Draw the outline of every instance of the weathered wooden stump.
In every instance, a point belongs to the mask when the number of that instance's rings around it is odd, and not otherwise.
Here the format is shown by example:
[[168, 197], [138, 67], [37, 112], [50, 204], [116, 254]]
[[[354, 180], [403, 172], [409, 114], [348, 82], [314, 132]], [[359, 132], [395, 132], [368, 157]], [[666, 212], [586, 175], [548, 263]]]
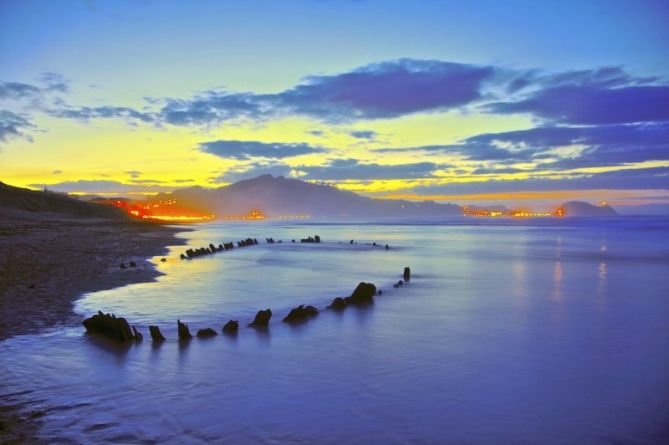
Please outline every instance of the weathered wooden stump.
[[340, 311], [346, 308], [347, 304], [344, 298], [340, 297], [336, 297], [328, 307], [331, 309], [335, 310]]
[[239, 325], [237, 320], [229, 320], [222, 328], [222, 332], [225, 334], [237, 334]]
[[345, 298], [346, 304], [358, 304], [356, 305], [372, 303], [373, 297], [376, 293], [376, 288], [374, 284], [361, 282], [349, 297]]
[[165, 338], [161, 332], [158, 326], [151, 325], [149, 328], [150, 333], [151, 337], [154, 342], [161, 342], [165, 340]]
[[178, 335], [179, 339], [184, 340], [193, 338], [186, 323], [182, 323], [179, 319], [178, 321]]
[[272, 311], [268, 308], [269, 309], [258, 311], [254, 320], [249, 326], [256, 327], [265, 327], [267, 326], [272, 315]]
[[318, 315], [318, 310], [313, 306], [308, 306], [300, 305], [299, 307], [293, 308], [283, 320], [283, 322], [292, 323], [296, 323], [308, 320], [307, 319]]
[[214, 336], [218, 335], [216, 331], [214, 329], [210, 328], [204, 328], [206, 329], [201, 329], [197, 331], [197, 334], [196, 334], [198, 338], [205, 338]]

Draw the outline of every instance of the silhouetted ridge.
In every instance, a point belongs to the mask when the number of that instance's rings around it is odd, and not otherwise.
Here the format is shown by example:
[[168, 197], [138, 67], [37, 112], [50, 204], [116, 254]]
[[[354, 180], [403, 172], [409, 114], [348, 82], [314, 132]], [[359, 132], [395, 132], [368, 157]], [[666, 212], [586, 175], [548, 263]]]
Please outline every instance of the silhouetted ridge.
[[117, 219], [128, 219], [126, 213], [118, 208], [81, 201], [64, 194], [47, 191], [35, 191], [27, 189], [10, 186], [0, 182], [0, 207], [6, 207], [35, 212], [50, 212], [67, 214], [88, 217], [97, 217]]
[[572, 217], [597, 217], [616, 216], [620, 214], [612, 207], [605, 204], [600, 206], [596, 206], [585, 202], [577, 201], [571, 201], [563, 204], [561, 207], [564, 211], [565, 216]]
[[394, 217], [455, 216], [461, 215], [461, 207], [451, 204], [439, 204], [432, 202], [415, 202], [400, 200], [373, 199], [327, 185], [309, 183], [296, 179], [264, 175], [251, 179], [245, 180], [217, 189], [188, 188], [176, 191], [171, 194], [162, 196], [173, 198], [198, 208], [208, 209], [219, 217], [234, 215], [245, 215], [253, 209], [259, 209], [268, 216], [291, 215], [310, 215], [314, 217]]

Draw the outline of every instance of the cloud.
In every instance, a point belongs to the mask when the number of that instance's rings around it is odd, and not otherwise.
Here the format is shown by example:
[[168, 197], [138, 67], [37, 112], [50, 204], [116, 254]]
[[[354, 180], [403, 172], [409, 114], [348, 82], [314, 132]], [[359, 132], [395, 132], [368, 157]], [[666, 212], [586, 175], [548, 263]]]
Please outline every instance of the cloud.
[[17, 100], [35, 97], [41, 93], [41, 89], [35, 86], [28, 84], [16, 82], [0, 82], [0, 99], [4, 100], [8, 99]]
[[378, 148], [373, 151], [383, 153], [401, 152], [408, 153], [413, 153], [422, 152], [455, 155], [462, 156], [465, 160], [478, 161], [529, 161], [537, 154], [527, 150], [517, 151], [513, 152], [504, 148], [499, 147], [490, 142], [472, 140], [466, 139], [458, 144], [453, 144], [422, 146], [391, 148]]
[[468, 104], [481, 98], [481, 90], [484, 82], [494, 75], [495, 69], [490, 67], [429, 60], [403, 59], [367, 65], [351, 71], [333, 75], [309, 76], [296, 86], [275, 94], [231, 93], [211, 90], [197, 95], [191, 99], [165, 98], [166, 103], [156, 115], [161, 121], [173, 125], [209, 125], [240, 118], [262, 119], [281, 115], [302, 115], [326, 121], [351, 121], [361, 119], [393, 118], [413, 113], [452, 109]]
[[112, 118], [123, 119], [130, 122], [139, 121], [146, 123], [156, 122], [154, 116], [150, 113], [141, 112], [129, 107], [103, 106], [98, 107], [83, 107], [73, 108], [69, 107], [52, 109], [47, 112], [54, 117], [74, 119], [85, 121], [102, 118], [108, 119]]
[[[400, 59], [371, 64], [337, 74], [308, 76], [291, 88], [272, 94], [210, 90], [199, 93], [190, 98], [144, 98], [150, 111], [118, 106], [86, 107], [56, 107], [50, 114], [59, 117], [87, 120], [97, 118], [123, 118], [131, 122], [140, 121], [157, 125], [192, 126], [210, 126], [237, 119], [263, 120], [297, 115], [332, 123], [341, 123], [367, 120], [397, 118], [411, 114], [471, 109], [474, 104], [481, 110], [495, 114], [529, 113], [540, 119], [563, 125], [601, 125], [669, 121], [669, 86], [656, 77], [634, 77], [620, 67], [603, 67], [598, 69], [547, 73], [536, 70], [514, 70], [492, 66], [475, 65], [433, 60]], [[7, 83], [0, 89], [0, 97], [26, 97], [37, 93], [41, 89], [27, 84]], [[46, 73], [42, 77], [48, 89], [67, 91], [68, 81], [59, 74]], [[368, 140], [363, 130], [350, 135]]]
[[124, 173], [134, 179], [138, 178], [142, 173], [141, 171], [133, 170], [128, 170], [130, 171], [125, 171]]
[[308, 76], [303, 83], [272, 97], [273, 101], [295, 113], [327, 120], [344, 120], [390, 118], [421, 112], [452, 109], [468, 104], [481, 98], [482, 84], [494, 74], [494, 68], [488, 67], [430, 60], [403, 59], [367, 65], [352, 71], [336, 75], [324, 76]]
[[599, 125], [669, 121], [669, 85], [650, 85], [607, 88], [597, 85], [565, 85], [542, 89], [521, 100], [497, 102], [487, 105], [484, 109], [496, 114], [530, 113], [538, 117], [559, 123], [577, 125]]
[[433, 171], [439, 167], [437, 164], [429, 162], [411, 163], [395, 165], [385, 165], [374, 163], [362, 163], [355, 159], [337, 159], [324, 166], [303, 166], [294, 168], [304, 174], [303, 178], [307, 179], [322, 180], [342, 180], [351, 179], [362, 180], [385, 179], [403, 179], [424, 178], [432, 176]]
[[503, 174], [509, 174], [516, 173], [527, 172], [527, 170], [517, 168], [509, 167], [480, 167], [467, 174], [476, 175], [480, 175]]
[[669, 167], [655, 167], [584, 174], [575, 174], [568, 177], [534, 177], [529, 179], [509, 180], [486, 180], [467, 182], [455, 182], [438, 185], [419, 186], [412, 189], [412, 193], [429, 195], [438, 194], [456, 194], [495, 193], [531, 191], [570, 190], [595, 189], [629, 190], [636, 189], [669, 189]]
[[[640, 162], [669, 160], [669, 123], [643, 124], [570, 127], [565, 126], [539, 127], [523, 130], [495, 133], [484, 133], [462, 140], [458, 144], [393, 148], [378, 148], [375, 152], [416, 152], [421, 151], [431, 153], [456, 154], [470, 161], [495, 161], [499, 164], [510, 162], [536, 162], [541, 163], [533, 170], [561, 169], [603, 166], [614, 166]], [[572, 146], [580, 147], [580, 153], [559, 154], [556, 149]]]
[[[567, 71], [559, 73], [540, 75], [533, 80], [544, 87], [553, 87], [569, 85], [574, 86], [587, 86], [605, 88], [613, 88], [621, 86], [640, 85], [655, 82], [659, 79], [655, 77], [640, 77], [632, 76], [625, 71], [622, 66], [609, 66], [595, 69], [577, 70]], [[535, 70], [534, 74], [537, 74]]]
[[46, 85], [46, 91], [65, 93], [69, 91], [70, 80], [66, 78], [61, 74], [53, 72], [44, 72], [39, 76], [39, 80]]
[[529, 113], [536, 117], [555, 123], [574, 125], [601, 125], [660, 122], [669, 121], [669, 86], [659, 78], [632, 76], [619, 66], [610, 66], [596, 69], [560, 72], [561, 73], [542, 73], [535, 71], [518, 72], [515, 78], [508, 84], [506, 90], [511, 96], [483, 105], [482, 109], [495, 114]]
[[39, 98], [44, 95], [53, 92], [68, 92], [70, 81], [60, 74], [52, 72], [44, 72], [38, 78], [39, 82], [44, 85], [43, 87], [21, 82], [0, 82], [0, 100], [18, 100]]
[[257, 157], [274, 158], [278, 159], [292, 157], [307, 154], [322, 152], [323, 149], [302, 143], [266, 143], [254, 141], [221, 140], [205, 142], [198, 145], [201, 151], [225, 158], [244, 160]]
[[570, 156], [549, 164], [544, 164], [541, 168], [572, 168], [619, 165], [638, 162], [664, 160], [669, 160], [669, 123], [656, 124], [616, 125], [580, 127], [539, 127], [527, 130], [482, 134], [466, 139], [464, 145], [476, 147], [502, 144], [506, 147], [529, 155], [527, 159], [539, 159], [556, 148], [575, 145], [584, 146], [583, 150], [576, 156]]
[[0, 110], [0, 142], [8, 141], [11, 138], [24, 138], [31, 142], [33, 141], [31, 136], [26, 134], [24, 130], [34, 127], [28, 119], [7, 110]]
[[167, 102], [157, 114], [157, 118], [165, 123], [178, 126], [195, 125], [209, 125], [228, 120], [246, 117], [259, 119], [269, 114], [268, 105], [263, 97], [249, 93], [229, 93], [213, 91], [209, 91], [187, 100], [181, 99], [167, 99]]
[[358, 139], [375, 140], [378, 134], [375, 132], [370, 130], [360, 130], [356, 131], [352, 131], [348, 134], [354, 138]]
[[475, 140], [467, 139], [463, 143], [451, 145], [438, 146], [418, 147], [422, 150], [429, 152], [439, 152], [447, 154], [457, 154], [470, 161], [497, 161], [501, 162], [508, 161], [510, 162], [529, 161], [537, 154], [529, 150], [520, 150], [512, 151], [489, 142], [480, 142]]

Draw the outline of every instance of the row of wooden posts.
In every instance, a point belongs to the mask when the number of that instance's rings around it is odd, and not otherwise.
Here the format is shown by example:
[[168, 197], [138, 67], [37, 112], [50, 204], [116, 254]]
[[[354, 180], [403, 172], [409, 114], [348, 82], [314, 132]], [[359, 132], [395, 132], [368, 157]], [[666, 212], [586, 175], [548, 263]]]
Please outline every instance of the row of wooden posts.
[[[144, 336], [135, 327], [130, 325], [125, 318], [117, 317], [113, 314], [100, 312], [84, 320], [82, 324], [89, 333], [101, 334], [121, 342], [142, 341]], [[377, 289], [373, 283], [360, 282], [349, 297], [336, 297], [328, 307], [328, 309], [339, 311], [343, 310], [348, 306], [363, 306], [371, 303], [374, 297], [383, 293], [381, 289]], [[316, 307], [309, 305], [301, 305], [294, 308], [283, 318], [283, 322], [290, 323], [301, 323], [320, 314]], [[266, 329], [272, 316], [272, 312], [270, 308], [258, 311], [253, 321], [248, 326], [255, 328]], [[188, 340], [193, 338], [188, 325], [180, 320], [177, 320], [177, 331], [179, 340]], [[239, 321], [230, 319], [222, 328], [222, 333], [228, 335], [236, 335], [239, 328]], [[158, 326], [150, 325], [149, 330], [153, 342], [163, 342], [165, 338]], [[398, 288], [411, 280], [411, 271], [409, 267], [404, 267], [403, 280], [399, 280], [393, 286]], [[205, 328], [197, 331], [196, 336], [202, 338], [218, 335], [217, 331], [211, 328]]]

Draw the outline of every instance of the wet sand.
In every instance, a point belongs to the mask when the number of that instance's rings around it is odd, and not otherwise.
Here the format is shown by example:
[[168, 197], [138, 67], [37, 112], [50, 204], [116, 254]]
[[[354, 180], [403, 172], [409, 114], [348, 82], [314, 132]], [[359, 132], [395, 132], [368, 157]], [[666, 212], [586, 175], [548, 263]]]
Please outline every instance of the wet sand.
[[[81, 317], [72, 312], [73, 302], [84, 293], [154, 280], [159, 274], [149, 261], [151, 257], [167, 253], [166, 246], [181, 243], [173, 235], [179, 230], [153, 224], [95, 218], [85, 218], [52, 213], [38, 213], [0, 207], [0, 342], [13, 336], [36, 333], [58, 325], [71, 326], [81, 323]], [[11, 394], [0, 394], [0, 443], [36, 443], [34, 434], [41, 413], [25, 412], [19, 404], [13, 404]], [[120, 263], [127, 263], [135, 260], [137, 268], [120, 269]]]

